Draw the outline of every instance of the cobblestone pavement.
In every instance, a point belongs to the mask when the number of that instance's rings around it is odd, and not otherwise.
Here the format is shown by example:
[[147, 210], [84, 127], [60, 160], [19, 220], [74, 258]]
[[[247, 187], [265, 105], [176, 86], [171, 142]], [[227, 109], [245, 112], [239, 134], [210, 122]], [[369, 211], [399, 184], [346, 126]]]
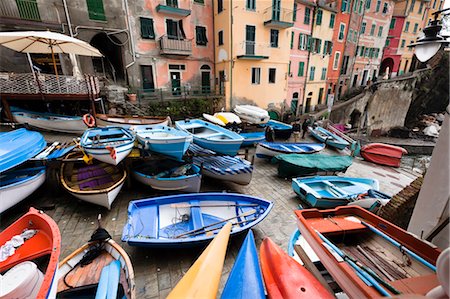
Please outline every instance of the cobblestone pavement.
[[[124, 187], [110, 210], [78, 200], [67, 193], [60, 186], [56, 178], [56, 169], [49, 170], [47, 182], [36, 192], [23, 202], [1, 215], [0, 224], [1, 228], [5, 227], [27, 211], [29, 206], [47, 209], [46, 213], [52, 217], [58, 224], [62, 237], [61, 259], [66, 256], [86, 242], [96, 227], [96, 221], [98, 214], [102, 214], [102, 224], [119, 244], [123, 246], [130, 256], [134, 266], [136, 276], [137, 298], [165, 298], [201, 252], [203, 248], [177, 249], [154, 249], [131, 247], [120, 241], [122, 229], [127, 219], [127, 208], [130, 200], [152, 197], [160, 195], [149, 188], [134, 181], [128, 186]], [[277, 177], [277, 167], [264, 160], [255, 158], [255, 167], [251, 184], [244, 186], [204, 178], [201, 191], [223, 191], [244, 193], [264, 198], [273, 201], [275, 205], [271, 212], [264, 221], [253, 228], [258, 249], [263, 238], [267, 236], [286, 249], [289, 237], [296, 228], [296, 223], [293, 211], [297, 208], [300, 202], [291, 188], [291, 181]], [[396, 192], [401, 186], [405, 186], [416, 177], [401, 170], [395, 170], [385, 167], [379, 167], [375, 169], [373, 164], [356, 160], [348, 172], [352, 176], [365, 176], [373, 177], [378, 174], [378, 179], [385, 180], [389, 179], [398, 185], [392, 185], [390, 181], [384, 181], [380, 184], [381, 188], [390, 188], [388, 193]], [[231, 240], [226, 256], [220, 288], [222, 289], [230, 271], [240, 246], [245, 236], [237, 236]], [[46, 139], [49, 143], [55, 139], [66, 141], [72, 138], [56, 138], [61, 135], [46, 134]]]

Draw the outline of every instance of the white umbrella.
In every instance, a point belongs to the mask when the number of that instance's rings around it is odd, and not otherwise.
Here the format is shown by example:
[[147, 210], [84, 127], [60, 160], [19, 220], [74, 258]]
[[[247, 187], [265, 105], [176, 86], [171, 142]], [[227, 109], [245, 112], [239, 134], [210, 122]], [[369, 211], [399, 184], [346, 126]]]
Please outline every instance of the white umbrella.
[[54, 53], [74, 54], [86, 56], [102, 57], [103, 56], [97, 49], [86, 42], [63, 34], [47, 31], [19, 31], [17, 32], [0, 32], [0, 45], [4, 46], [13, 50], [24, 53], [48, 53], [52, 55], [52, 58], [56, 75], [58, 75], [56, 65]]

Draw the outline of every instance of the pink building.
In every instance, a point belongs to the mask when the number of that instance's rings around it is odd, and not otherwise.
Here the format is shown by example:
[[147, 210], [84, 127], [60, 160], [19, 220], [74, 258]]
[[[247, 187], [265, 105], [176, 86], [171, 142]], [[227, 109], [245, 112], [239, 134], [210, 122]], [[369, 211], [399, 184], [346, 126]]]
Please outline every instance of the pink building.
[[301, 112], [297, 108], [302, 105], [302, 101], [305, 88], [306, 78], [308, 66], [309, 52], [307, 49], [307, 43], [311, 36], [311, 31], [314, 7], [313, 1], [303, 0], [295, 0], [294, 9], [294, 26], [291, 33], [291, 44], [290, 57], [287, 98], [291, 108], [291, 111], [294, 115]]
[[135, 41], [136, 60], [132, 67], [136, 75], [130, 81], [130, 85], [147, 92], [151, 92], [158, 88], [175, 96], [183, 94], [202, 93], [209, 93], [214, 87], [214, 37], [212, 0], [145, 0], [145, 7], [133, 5], [134, 29], [133, 34]]

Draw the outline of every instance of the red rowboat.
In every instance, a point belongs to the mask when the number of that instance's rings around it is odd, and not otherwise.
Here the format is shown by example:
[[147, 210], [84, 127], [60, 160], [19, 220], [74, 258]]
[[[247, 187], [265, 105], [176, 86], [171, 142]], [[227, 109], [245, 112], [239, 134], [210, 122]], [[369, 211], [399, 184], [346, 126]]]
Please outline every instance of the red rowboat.
[[260, 249], [261, 266], [265, 284], [268, 294], [268, 298], [278, 298], [282, 299], [295, 298], [334, 298], [320, 282], [305, 268], [286, 253], [268, 237], [263, 240]]
[[384, 165], [396, 167], [400, 166], [402, 155], [409, 153], [405, 149], [400, 147], [387, 144], [379, 143], [372, 143], [362, 147], [360, 152], [362, 157], [366, 160], [374, 163]]
[[[11, 255], [0, 263], [0, 272], [6, 272], [2, 277], [2, 288], [0, 291], [0, 298], [55, 298], [56, 294], [56, 285], [57, 279], [54, 277], [58, 266], [58, 262], [60, 251], [61, 238], [59, 228], [52, 218], [31, 207], [29, 211], [6, 229], [0, 233], [0, 245], [3, 249], [11, 243], [5, 244], [9, 241], [13, 240], [15, 250], [10, 251]], [[17, 240], [21, 238], [17, 235], [24, 236], [22, 245]]]
[[[379, 298], [382, 294], [394, 296], [397, 291], [403, 294], [413, 294], [424, 295], [439, 284], [435, 271], [436, 260], [440, 254], [440, 250], [417, 238], [400, 228], [357, 206], [345, 206], [330, 210], [322, 210], [312, 209], [295, 211], [298, 221], [298, 227], [301, 232], [328, 271], [344, 291], [351, 298]], [[370, 279], [374, 277], [369, 271], [382, 280], [378, 280], [373, 283], [358, 271], [357, 267], [368, 275]], [[340, 253], [345, 253], [343, 259]], [[352, 259], [358, 262], [348, 261]], [[374, 284], [378, 285], [379, 289]]]

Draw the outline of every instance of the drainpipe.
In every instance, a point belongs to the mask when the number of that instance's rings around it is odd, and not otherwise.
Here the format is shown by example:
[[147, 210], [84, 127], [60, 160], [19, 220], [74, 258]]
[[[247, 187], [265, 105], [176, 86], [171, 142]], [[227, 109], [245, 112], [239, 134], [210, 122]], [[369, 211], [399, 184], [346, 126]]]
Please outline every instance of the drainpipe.
[[128, 70], [128, 68], [135, 64], [136, 60], [135, 47], [134, 42], [134, 38], [133, 31], [130, 26], [130, 18], [129, 13], [128, 0], [124, 0], [124, 5], [126, 16], [126, 21], [127, 29], [129, 33], [129, 38], [130, 48], [132, 59], [132, 61], [128, 64], [125, 67], [126, 70]]
[[[306, 66], [306, 70], [305, 87], [303, 92], [302, 107], [302, 113], [300, 114], [304, 114], [305, 113], [306, 105], [305, 107], [306, 95], [306, 86], [308, 79], [308, 75], [309, 65], [311, 53], [311, 45], [310, 48], [308, 52], [308, 56]], [[315, 19], [316, 7], [318, 5], [316, 2], [315, 5], [313, 7], [313, 12], [311, 21], [311, 40], [313, 37], [313, 31]]]
[[[78, 65], [78, 62], [75, 54], [69, 54], [70, 59], [72, 66], [73, 76], [79, 79], [83, 78], [82, 77], [82, 75]], [[72, 29], [72, 26], [70, 17], [68, 9], [66, 0], [62, 0], [65, 14], [67, 22], [69, 33], [71, 37], [74, 37]]]
[[[357, 34], [358, 32], [358, 36], [355, 49], [358, 49], [359, 42], [361, 34], [360, 30], [363, 22], [364, 21], [365, 11], [366, 11], [365, 2], [363, 2], [363, 13], [362, 15], [360, 25], [359, 23]], [[357, 50], [354, 56], [353, 63], [350, 65], [353, 65], [353, 66], [350, 73], [350, 88], [352, 88], [353, 78], [352, 79], [354, 69], [354, 65], [357, 58], [358, 52]], [[359, 0], [354, 0], [357, 1]], [[364, 53], [362, 54], [364, 55]], [[364, 56], [362, 57], [364, 58]], [[365, 32], [364, 33], [365, 35]]]
[[230, 0], [230, 58], [231, 56], [230, 63], [230, 97], [229, 101], [230, 105], [230, 109], [232, 108], [233, 104], [232, 98], [233, 96], [233, 69], [234, 65], [233, 50], [234, 45], [233, 44], [233, 0]]

